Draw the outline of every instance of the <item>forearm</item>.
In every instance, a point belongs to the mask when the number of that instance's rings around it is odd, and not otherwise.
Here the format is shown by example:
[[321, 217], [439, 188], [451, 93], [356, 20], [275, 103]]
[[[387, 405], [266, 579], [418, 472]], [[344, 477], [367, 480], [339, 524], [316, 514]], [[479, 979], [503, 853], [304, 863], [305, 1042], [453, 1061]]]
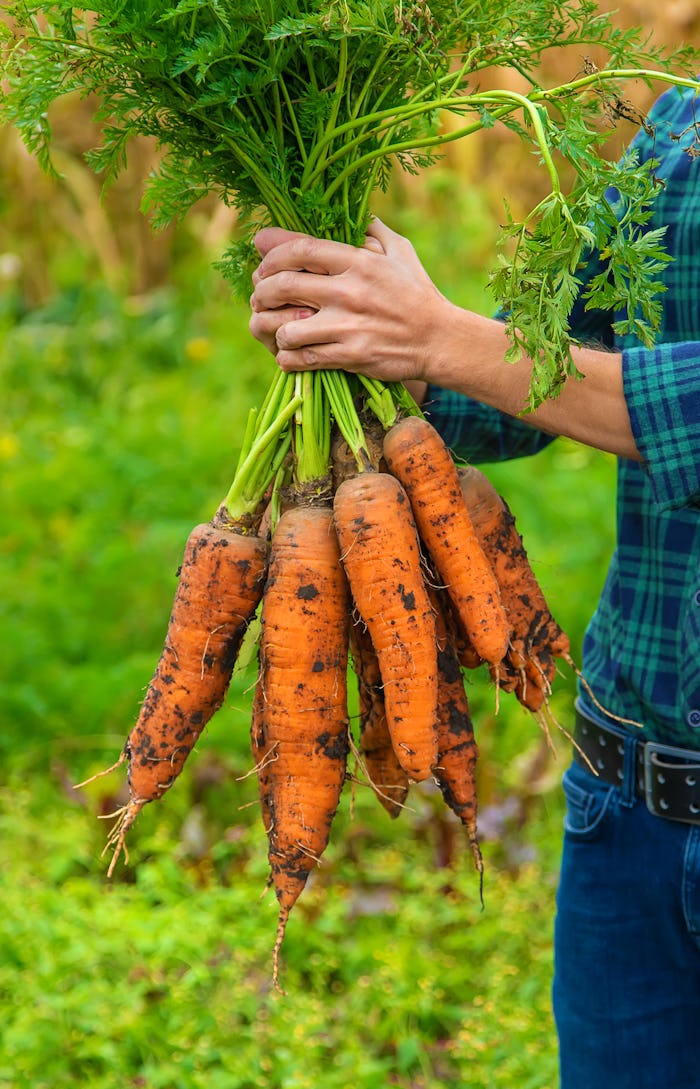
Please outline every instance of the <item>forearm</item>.
[[[550, 434], [562, 435], [623, 457], [640, 460], [630, 423], [623, 387], [621, 354], [587, 348], [572, 348], [573, 359], [583, 378], [569, 380], [557, 398], [546, 402], [534, 412], [521, 415], [527, 400], [531, 363], [526, 357], [514, 364], [505, 363], [505, 354], [510, 345], [503, 323], [454, 307], [449, 321], [436, 317], [436, 335], [425, 380], [442, 387], [452, 389], [500, 410]], [[415, 382], [413, 395], [422, 400], [426, 387]]]

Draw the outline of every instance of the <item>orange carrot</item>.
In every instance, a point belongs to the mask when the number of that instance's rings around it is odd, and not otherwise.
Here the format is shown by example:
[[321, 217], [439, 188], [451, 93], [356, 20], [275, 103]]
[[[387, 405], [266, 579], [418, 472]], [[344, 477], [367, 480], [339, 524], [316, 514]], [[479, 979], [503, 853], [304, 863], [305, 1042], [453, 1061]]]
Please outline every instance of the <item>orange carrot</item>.
[[393, 819], [400, 814], [409, 790], [409, 780], [394, 751], [388, 726], [379, 663], [368, 630], [361, 620], [350, 627], [350, 646], [354, 670], [357, 676], [360, 732], [360, 750], [370, 784], [382, 805]]
[[245, 629], [261, 598], [268, 551], [266, 544], [255, 536], [240, 534], [222, 525], [208, 523], [195, 527], [189, 535], [179, 573], [179, 579], [162, 654], [150, 683], [136, 723], [128, 737], [120, 761], [127, 759], [130, 798], [113, 828], [107, 845], [115, 847], [109, 871], [110, 875], [124, 844], [124, 837], [143, 805], [162, 796], [172, 785], [205, 726], [223, 702]]
[[500, 599], [498, 583], [474, 531], [462, 494], [456, 467], [447, 448], [435, 429], [424, 419], [415, 416], [404, 418], [386, 432], [384, 443], [384, 453], [390, 472], [400, 480], [408, 494], [419, 533], [458, 611], [470, 641], [479, 656], [496, 667], [505, 656], [509, 639], [509, 627]]
[[571, 652], [568, 637], [553, 617], [530, 563], [513, 515], [505, 501], [485, 475], [473, 466], [459, 470], [461, 488], [478, 537], [492, 565], [499, 583], [502, 601], [511, 627], [511, 641], [508, 651], [506, 668], [501, 671], [500, 686], [514, 689], [521, 702], [533, 711], [541, 708], [556, 673], [556, 657], [568, 658]]
[[272, 824], [270, 804], [271, 786], [269, 767], [270, 762], [276, 759], [276, 753], [269, 751], [266, 747], [266, 740], [264, 722], [264, 697], [262, 677], [260, 671], [255, 687], [251, 713], [250, 736], [251, 750], [255, 764], [255, 768], [258, 784], [262, 818], [265, 830], [268, 835]]
[[259, 717], [257, 746], [268, 755], [266, 779], [269, 783], [268, 857], [280, 910], [273, 958], [273, 982], [278, 988], [279, 954], [289, 913], [326, 847], [345, 778], [349, 739], [346, 684], [349, 616], [349, 597], [330, 508], [296, 507], [283, 512], [272, 539], [269, 572], [263, 601], [260, 646], [262, 706]]
[[438, 758], [435, 774], [445, 801], [465, 826], [478, 872], [483, 874], [483, 863], [477, 837], [477, 792], [475, 775], [478, 752], [460, 664], [450, 638], [450, 626], [443, 607], [444, 603], [439, 592], [433, 590], [430, 595], [436, 618], [436, 634], [438, 649], [438, 710], [437, 714]]
[[428, 778], [437, 758], [437, 746], [434, 725], [437, 691], [436, 655], [434, 621], [421, 570], [420, 546], [408, 499], [402, 485], [389, 474], [367, 472], [345, 481], [337, 489], [334, 500], [334, 516], [344, 566], [357, 610], [367, 627], [377, 655], [383, 687], [387, 720], [395, 754], [410, 779], [418, 781]]
[[447, 627], [447, 637], [461, 666], [466, 669], [473, 670], [484, 664], [484, 661], [475, 650], [465, 630], [458, 612], [445, 586], [441, 584], [439, 578], [434, 573], [429, 576], [429, 584], [431, 588], [431, 601], [433, 590], [437, 593], [444, 620]]

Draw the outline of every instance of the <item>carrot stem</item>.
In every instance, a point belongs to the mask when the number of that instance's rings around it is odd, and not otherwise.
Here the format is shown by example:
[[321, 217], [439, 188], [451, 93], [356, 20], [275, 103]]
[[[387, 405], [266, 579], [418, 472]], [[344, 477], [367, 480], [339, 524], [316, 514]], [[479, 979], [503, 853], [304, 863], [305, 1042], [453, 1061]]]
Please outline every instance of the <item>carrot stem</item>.
[[289, 445], [284, 435], [290, 420], [301, 403], [300, 395], [293, 393], [293, 380], [283, 382], [283, 388], [276, 401], [272, 396], [263, 407], [257, 421], [254, 439], [240, 462], [232, 484], [224, 500], [224, 506], [231, 517], [236, 519], [255, 510], [276, 473]]
[[306, 483], [327, 476], [330, 456], [330, 432], [322, 423], [323, 418], [328, 415], [323, 386], [319, 372], [298, 372], [295, 381], [296, 396], [300, 402], [296, 415], [294, 433], [295, 463], [295, 474], [298, 483]]
[[371, 461], [364, 434], [353, 400], [346, 373], [339, 371], [321, 371], [320, 374], [331, 409], [337, 425], [355, 460], [360, 472], [365, 471], [370, 467]]
[[364, 389], [365, 402], [380, 422], [384, 430], [388, 430], [397, 420], [398, 415], [396, 403], [391, 389], [384, 383], [375, 379], [369, 378], [362, 374], [358, 374], [357, 378]]

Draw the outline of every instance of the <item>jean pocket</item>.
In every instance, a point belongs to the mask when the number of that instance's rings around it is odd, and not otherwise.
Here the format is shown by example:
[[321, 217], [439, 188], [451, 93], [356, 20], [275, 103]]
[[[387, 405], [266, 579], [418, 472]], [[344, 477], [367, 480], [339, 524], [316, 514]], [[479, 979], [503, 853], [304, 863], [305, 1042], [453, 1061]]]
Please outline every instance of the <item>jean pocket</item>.
[[566, 802], [566, 810], [564, 822], [565, 833], [576, 838], [593, 838], [602, 826], [606, 816], [613, 806], [614, 787], [598, 780], [587, 770], [574, 761], [564, 774], [562, 784]]

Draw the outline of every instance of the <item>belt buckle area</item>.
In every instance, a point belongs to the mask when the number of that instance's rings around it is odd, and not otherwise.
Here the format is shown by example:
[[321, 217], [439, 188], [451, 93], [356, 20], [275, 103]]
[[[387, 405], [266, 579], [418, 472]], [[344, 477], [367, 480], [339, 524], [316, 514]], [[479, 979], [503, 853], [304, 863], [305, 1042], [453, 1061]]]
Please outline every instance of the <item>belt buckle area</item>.
[[644, 795], [646, 806], [652, 814], [672, 820], [693, 824], [700, 824], [700, 753], [647, 741], [643, 747]]

